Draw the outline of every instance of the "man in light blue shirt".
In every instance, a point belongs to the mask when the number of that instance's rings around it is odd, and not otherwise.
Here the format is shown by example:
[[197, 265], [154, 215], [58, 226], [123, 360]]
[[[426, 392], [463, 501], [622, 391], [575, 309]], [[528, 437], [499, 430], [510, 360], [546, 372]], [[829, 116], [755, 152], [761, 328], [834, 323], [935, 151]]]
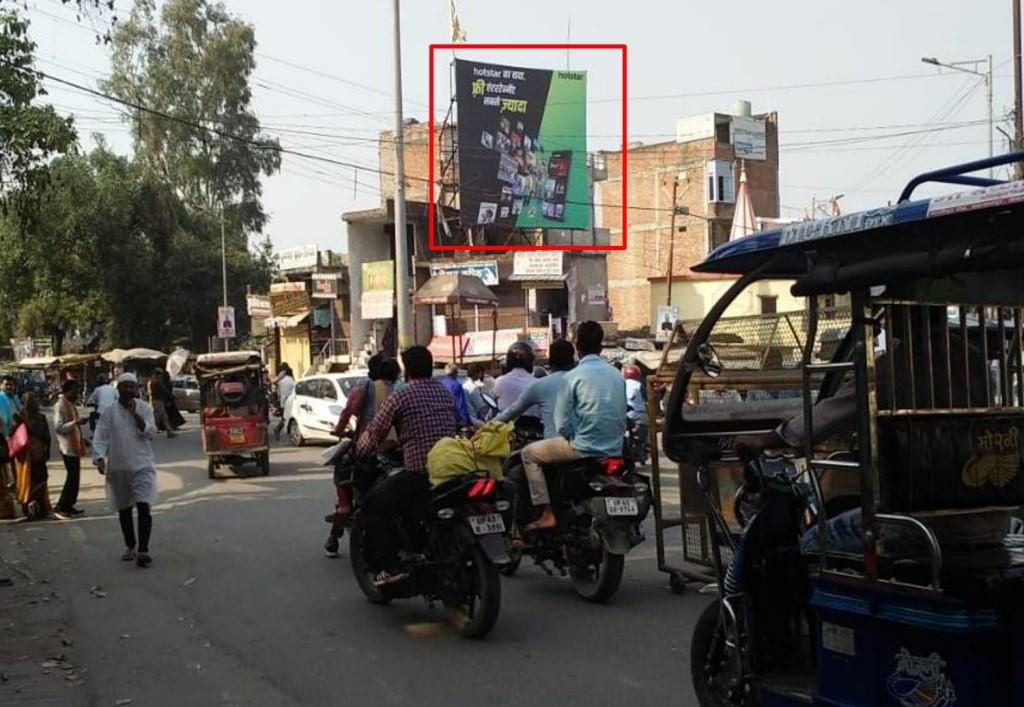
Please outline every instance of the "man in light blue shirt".
[[554, 419], [557, 436], [528, 445], [522, 452], [524, 471], [530, 487], [533, 505], [541, 507], [541, 517], [528, 526], [527, 530], [553, 528], [556, 524], [542, 467], [587, 458], [620, 457], [622, 453], [626, 414], [625, 382], [620, 372], [599, 357], [604, 331], [597, 322], [589, 321], [579, 324], [575, 344], [581, 359], [576, 368], [564, 375], [555, 406]]
[[9, 436], [13, 431], [13, 419], [21, 410], [21, 403], [17, 396], [14, 377], [9, 376], [4, 376], [0, 385], [0, 422], [3, 426], [3, 434]]
[[573, 345], [566, 340], [560, 339], [552, 342], [549, 354], [549, 363], [553, 371], [545, 377], [535, 380], [516, 400], [512, 405], [497, 415], [496, 419], [502, 422], [511, 422], [534, 406], [539, 410], [544, 432], [544, 439], [550, 439], [559, 435], [553, 418], [557, 399], [564, 377], [575, 365]]

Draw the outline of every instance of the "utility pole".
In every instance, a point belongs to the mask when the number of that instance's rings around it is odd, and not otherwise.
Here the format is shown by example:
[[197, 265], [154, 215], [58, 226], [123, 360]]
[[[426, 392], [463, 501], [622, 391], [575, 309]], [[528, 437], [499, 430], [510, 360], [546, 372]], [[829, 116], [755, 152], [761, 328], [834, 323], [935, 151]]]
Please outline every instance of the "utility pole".
[[[227, 267], [226, 264], [226, 240], [225, 233], [224, 210], [222, 205], [220, 211], [220, 224], [222, 247], [222, 275], [223, 297], [223, 306], [228, 307]], [[223, 341], [225, 352], [229, 350], [229, 340], [226, 336]]]
[[[993, 96], [993, 71], [992, 56], [988, 55], [986, 59], [981, 59], [958, 62], [944, 63], [933, 57], [923, 57], [922, 62], [936, 66], [950, 69], [974, 75], [982, 78], [986, 88], [986, 97], [988, 113], [988, 133], [989, 157], [994, 156], [994, 119]], [[987, 64], [987, 71], [979, 71], [978, 67]], [[989, 167], [989, 176], [993, 177], [993, 169]], [[974, 69], [967, 69], [964, 65], [972, 65]], [[1012, 0], [1016, 5], [1020, 0]], [[1019, 39], [1015, 40], [1019, 44]], [[1017, 14], [1019, 19], [1019, 10]]]
[[674, 244], [676, 228], [677, 204], [678, 188], [679, 182], [678, 175], [673, 177], [672, 209], [670, 231], [668, 249], [668, 262], [666, 278], [667, 286], [666, 305], [671, 307], [672, 299], [673, 271], [674, 265]]
[[[1013, 22], [1013, 63], [1014, 85], [1014, 150], [1024, 149], [1024, 108], [1022, 104], [1021, 37], [1021, 13], [1020, 0], [1012, 0]], [[1015, 176], [1017, 180], [1024, 179], [1024, 164], [1018, 161], [1014, 165]]]
[[406, 235], [406, 209], [404, 175], [404, 123], [402, 102], [401, 51], [400, 26], [400, 0], [393, 0], [394, 86], [395, 114], [395, 228], [394, 235], [396, 299], [397, 311], [397, 347], [399, 352], [413, 344], [409, 268], [410, 258]]

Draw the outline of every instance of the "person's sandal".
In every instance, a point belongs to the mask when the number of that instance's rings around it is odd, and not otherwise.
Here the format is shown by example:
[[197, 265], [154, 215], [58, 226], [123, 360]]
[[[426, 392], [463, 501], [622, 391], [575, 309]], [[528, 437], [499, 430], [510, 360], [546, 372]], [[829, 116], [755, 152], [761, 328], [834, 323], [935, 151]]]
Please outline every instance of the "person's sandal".
[[121, 557], [121, 561], [129, 562], [136, 559], [136, 553], [134, 549], [127, 549]]
[[139, 552], [136, 559], [136, 563], [138, 567], [146, 567], [151, 564], [152, 560], [151, 556], [145, 552]]

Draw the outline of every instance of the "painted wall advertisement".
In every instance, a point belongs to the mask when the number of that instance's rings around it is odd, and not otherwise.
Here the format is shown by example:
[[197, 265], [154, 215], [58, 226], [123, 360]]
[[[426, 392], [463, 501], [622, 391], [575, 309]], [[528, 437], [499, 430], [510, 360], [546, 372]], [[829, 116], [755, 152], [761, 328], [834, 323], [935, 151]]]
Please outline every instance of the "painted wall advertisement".
[[394, 260], [363, 262], [361, 268], [361, 276], [362, 290], [360, 300], [362, 319], [389, 319], [393, 317], [395, 284], [394, 273]]
[[767, 160], [766, 145], [766, 125], [764, 121], [750, 118], [733, 117], [730, 126], [730, 133], [731, 141], [734, 147], [736, 159]]
[[456, 60], [456, 90], [458, 114], [459, 185], [462, 221], [465, 226], [499, 224], [511, 227], [589, 229], [591, 218], [588, 194], [586, 123], [586, 72], [534, 69]]
[[431, 276], [446, 274], [459, 274], [475, 276], [481, 279], [485, 286], [495, 286], [499, 284], [498, 267], [497, 261], [487, 261], [485, 262], [474, 262], [443, 264], [431, 264], [430, 269]]
[[655, 338], [657, 342], [668, 342], [671, 338], [672, 333], [678, 320], [678, 307], [674, 306], [658, 305], [655, 330]]

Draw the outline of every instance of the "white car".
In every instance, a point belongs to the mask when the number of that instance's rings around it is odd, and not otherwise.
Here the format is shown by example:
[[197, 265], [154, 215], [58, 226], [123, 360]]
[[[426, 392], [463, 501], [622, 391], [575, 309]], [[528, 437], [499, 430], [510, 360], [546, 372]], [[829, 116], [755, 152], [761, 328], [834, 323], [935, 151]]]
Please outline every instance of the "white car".
[[312, 441], [333, 443], [337, 441], [333, 431], [345, 406], [348, 394], [368, 380], [367, 372], [363, 370], [312, 375], [298, 379], [294, 391], [284, 403], [284, 421], [291, 446], [299, 446]]

